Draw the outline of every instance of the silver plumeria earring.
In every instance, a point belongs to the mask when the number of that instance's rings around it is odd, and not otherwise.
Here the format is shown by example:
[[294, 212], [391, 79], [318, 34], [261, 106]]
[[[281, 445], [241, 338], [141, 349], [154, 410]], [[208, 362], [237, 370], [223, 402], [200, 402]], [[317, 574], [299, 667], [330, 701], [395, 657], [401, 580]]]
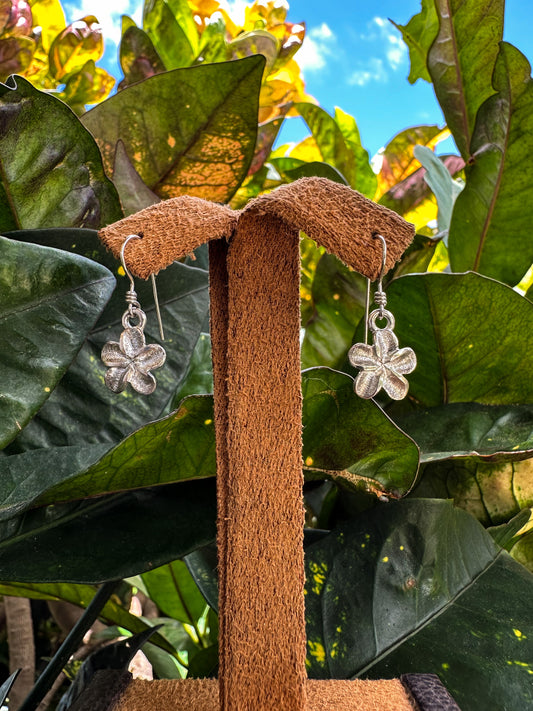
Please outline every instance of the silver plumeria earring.
[[[133, 278], [126, 266], [124, 255], [125, 249], [129, 241], [133, 239], [140, 239], [139, 235], [132, 234], [127, 237], [122, 246], [120, 254], [121, 263], [126, 275], [130, 281], [130, 287], [126, 295], [126, 300], [128, 307], [122, 318], [123, 331], [120, 336], [120, 342], [110, 341], [104, 344], [101, 354], [102, 361], [108, 368], [105, 375], [105, 385], [116, 394], [122, 392], [126, 387], [128, 382], [137, 392], [146, 395], [151, 394], [156, 389], [156, 380], [150, 371], [160, 367], [165, 363], [166, 353], [163, 347], [157, 344], [146, 345], [144, 331], [147, 316], [141, 308], [135, 291]], [[156, 297], [156, 303], [161, 335], [162, 330]]]
[[[417, 360], [414, 351], [409, 347], [399, 349], [397, 336], [393, 332], [395, 320], [391, 312], [386, 310], [387, 298], [382, 285], [387, 255], [385, 238], [377, 234], [372, 236], [382, 242], [382, 266], [374, 301], [378, 307], [369, 314], [369, 302], [370, 282], [368, 281], [365, 316], [365, 343], [358, 343], [352, 346], [348, 353], [349, 361], [353, 366], [362, 369], [355, 379], [354, 390], [358, 396], [367, 399], [374, 398], [382, 388], [393, 400], [402, 400], [407, 394], [409, 385], [404, 375], [410, 373], [416, 368]], [[372, 333], [374, 345], [368, 345], [368, 328]], [[378, 320], [385, 321], [386, 325], [382, 328], [377, 325]]]

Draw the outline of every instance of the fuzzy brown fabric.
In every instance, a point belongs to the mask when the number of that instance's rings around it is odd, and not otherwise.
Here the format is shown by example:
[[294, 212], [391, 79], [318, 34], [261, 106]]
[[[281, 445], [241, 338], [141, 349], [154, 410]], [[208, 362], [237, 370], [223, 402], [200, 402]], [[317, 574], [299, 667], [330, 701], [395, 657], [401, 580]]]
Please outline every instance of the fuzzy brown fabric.
[[[372, 233], [380, 233], [387, 241], [387, 271], [396, 263], [412, 240], [414, 233], [413, 227], [392, 211], [376, 204], [346, 186], [321, 178], [303, 178], [293, 183], [280, 187], [251, 201], [242, 212], [253, 212], [258, 215], [279, 217], [293, 228], [301, 230], [356, 271], [375, 280], [381, 268], [381, 242], [372, 239]], [[237, 225], [241, 212], [194, 197], [182, 196], [161, 202], [100, 230], [99, 237], [118, 259], [122, 243], [129, 234], [143, 234], [143, 241], [132, 241], [128, 246], [126, 262], [132, 274], [145, 279], [193, 251], [195, 247], [214, 239], [230, 239]]]
[[[353, 681], [335, 680], [320, 681], [311, 679], [306, 682], [307, 700], [305, 711], [412, 711], [416, 708], [400, 681], [394, 680], [357, 680]], [[140, 680], [133, 680], [117, 702], [106, 711], [220, 711], [221, 708], [216, 680], [185, 679], [187, 680], [163, 680], [155, 682]], [[277, 711], [277, 707], [272, 705], [269, 711]]]
[[[349, 188], [321, 178], [306, 178], [253, 200], [240, 212], [185, 196], [160, 203], [100, 231], [101, 238], [117, 255], [127, 234], [142, 232], [144, 239], [130, 243], [126, 261], [132, 273], [145, 278], [207, 241], [219, 239], [210, 245], [211, 324], [215, 386], [215, 421], [217, 444], [218, 530], [220, 592], [220, 708], [226, 711], [306, 711], [306, 697], [305, 645], [301, 439], [301, 395], [299, 345], [299, 233], [300, 229], [365, 276], [375, 278], [381, 270], [381, 244], [371, 236], [379, 232], [387, 241], [387, 268], [397, 261], [413, 237], [413, 228], [394, 213], [375, 204]], [[343, 704], [352, 692], [346, 692], [335, 706], [315, 707], [345, 709], [364, 707]], [[379, 704], [368, 708], [388, 708]]]

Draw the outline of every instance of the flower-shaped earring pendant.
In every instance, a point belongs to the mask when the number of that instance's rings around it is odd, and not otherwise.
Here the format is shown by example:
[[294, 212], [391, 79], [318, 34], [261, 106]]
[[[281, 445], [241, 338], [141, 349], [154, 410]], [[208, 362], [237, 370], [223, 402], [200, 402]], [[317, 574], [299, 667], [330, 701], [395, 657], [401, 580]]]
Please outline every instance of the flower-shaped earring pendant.
[[[357, 395], [365, 399], [374, 398], [382, 388], [393, 400], [402, 400], [407, 394], [409, 385], [404, 375], [412, 372], [417, 364], [416, 355], [411, 347], [398, 348], [398, 340], [393, 331], [394, 325], [394, 318], [390, 311], [377, 309], [371, 313], [368, 321], [373, 337], [373, 345], [358, 343], [351, 348], [348, 354], [349, 361], [352, 365], [361, 369], [355, 380], [354, 388]], [[378, 328], [375, 323], [378, 317], [386, 319], [387, 325], [383, 328]]]
[[142, 314], [143, 318], [139, 326], [132, 326], [126, 325], [125, 320], [130, 315], [127, 311], [123, 319], [124, 330], [120, 336], [120, 342], [109, 341], [102, 348], [101, 359], [108, 369], [105, 375], [105, 385], [116, 394], [122, 392], [126, 387], [128, 382], [137, 392], [146, 395], [151, 394], [156, 389], [156, 380], [150, 371], [160, 367], [165, 363], [166, 353], [163, 347], [158, 344], [146, 345], [143, 328], [146, 318], [143, 311], [134, 308], [135, 315]]
[[[125, 248], [130, 239], [140, 239], [139, 235], [131, 235], [126, 238], [122, 246], [120, 255], [123, 268], [130, 281], [130, 288], [126, 294], [126, 300], [128, 307], [122, 318], [123, 331], [120, 336], [120, 342], [110, 341], [104, 344], [101, 354], [102, 361], [108, 368], [105, 375], [105, 385], [116, 394], [124, 391], [128, 383], [138, 392], [145, 395], [153, 393], [156, 387], [156, 380], [150, 371], [160, 367], [165, 363], [166, 353], [163, 347], [158, 344], [146, 344], [144, 330], [146, 323], [146, 315], [140, 307], [134, 287], [133, 279], [125, 264], [124, 254]], [[154, 286], [154, 298], [160, 325], [161, 339], [163, 336], [158, 304]]]

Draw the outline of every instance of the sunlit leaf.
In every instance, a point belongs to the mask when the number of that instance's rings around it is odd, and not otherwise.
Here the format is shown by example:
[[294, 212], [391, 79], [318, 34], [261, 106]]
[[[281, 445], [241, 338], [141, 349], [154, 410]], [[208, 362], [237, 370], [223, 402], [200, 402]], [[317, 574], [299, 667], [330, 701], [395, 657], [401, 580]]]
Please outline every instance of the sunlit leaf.
[[481, 709], [526, 708], [533, 703], [531, 678], [533, 651], [533, 576], [496, 545], [489, 534], [470, 516], [445, 501], [407, 500], [380, 506], [357, 517], [306, 549], [306, 610], [309, 677], [346, 678], [357, 676], [377, 678], [398, 677], [405, 672], [436, 673], [464, 711], [477, 711]]
[[115, 83], [115, 79], [104, 69], [96, 66], [93, 60], [89, 60], [80, 70], [70, 75], [66, 82], [64, 90], [58, 96], [66, 103], [79, 115], [85, 112], [85, 104], [95, 104], [107, 98], [114, 87]]
[[98, 148], [93, 138], [67, 106], [56, 98], [37, 90], [24, 77], [10, 78], [8, 85], [0, 85], [0, 163], [2, 167], [0, 183], [0, 230], [4, 232], [15, 229], [41, 227], [90, 227], [97, 228], [120, 219], [122, 214], [115, 188], [105, 176]]
[[80, 69], [90, 60], [96, 61], [101, 58], [104, 48], [102, 30], [95, 16], [89, 15], [68, 25], [54, 40], [50, 48], [49, 54], [50, 70], [53, 76], [59, 80], [64, 79]]
[[422, 0], [422, 7], [421, 12], [413, 16], [407, 24], [403, 26], [393, 22], [395, 26], [402, 34], [403, 38], [409, 49], [410, 63], [410, 72], [407, 80], [413, 85], [419, 78], [431, 83], [431, 79], [427, 67], [427, 54], [437, 34], [439, 27], [439, 21], [435, 6], [434, 0]]
[[453, 499], [455, 505], [467, 511], [485, 525], [496, 525], [507, 521], [522, 509], [533, 505], [533, 459], [519, 461], [487, 462], [472, 458], [462, 460], [436, 462], [425, 467], [420, 481], [412, 492], [412, 496]]
[[118, 139], [122, 140], [129, 158], [145, 184], [160, 197], [167, 198], [183, 194], [192, 195], [219, 202], [228, 202], [246, 174], [253, 155], [257, 132], [257, 99], [264, 62], [262, 57], [256, 56], [232, 62], [196, 66], [157, 75], [125, 89], [85, 114], [82, 121], [96, 138], [101, 148], [106, 166], [111, 169]]
[[3, 384], [0, 396], [0, 446], [3, 447], [20, 432], [48, 398], [81, 347], [87, 334], [103, 309], [112, 291], [114, 284], [113, 276], [107, 269], [84, 258], [44, 247], [13, 241], [0, 236], [0, 359]]
[[206, 603], [185, 563], [177, 560], [143, 574], [142, 578], [150, 598], [164, 614], [170, 617], [195, 628], [206, 607]]
[[451, 266], [454, 271], [474, 270], [513, 285], [519, 282], [533, 261], [533, 244], [529, 214], [525, 207], [533, 198], [533, 187], [528, 177], [530, 158], [533, 142], [533, 129], [530, 118], [533, 107], [533, 83], [530, 65], [525, 56], [508, 43], [502, 43], [493, 76], [495, 93], [480, 108], [471, 145], [473, 160], [465, 169], [466, 185], [456, 204], [450, 229], [449, 245]]
[[187, 0], [150, 0], [144, 4], [143, 17], [143, 27], [150, 38], [156, 51], [164, 64], [169, 69], [174, 69], [191, 66], [198, 53], [198, 32]]
[[470, 144], [477, 112], [482, 103], [493, 93], [491, 78], [503, 33], [504, 0], [434, 0], [439, 20], [439, 32], [428, 53], [427, 62], [436, 95], [461, 156], [467, 160], [471, 153]]
[[65, 15], [60, 0], [32, 0], [31, 5], [31, 10], [34, 26], [39, 26], [41, 29], [41, 40], [43, 49], [47, 52], [51, 45], [54, 38], [65, 28], [66, 24]]

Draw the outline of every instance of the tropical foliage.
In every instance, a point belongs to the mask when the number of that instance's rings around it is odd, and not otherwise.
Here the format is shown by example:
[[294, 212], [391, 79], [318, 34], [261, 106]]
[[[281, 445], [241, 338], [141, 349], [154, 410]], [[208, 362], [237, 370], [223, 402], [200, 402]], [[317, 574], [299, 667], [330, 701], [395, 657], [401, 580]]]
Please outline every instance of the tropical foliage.
[[[533, 704], [533, 525], [530, 521], [533, 502], [533, 305], [528, 298], [533, 251], [530, 229], [533, 187], [526, 171], [531, 159], [533, 86], [528, 60], [503, 40], [503, 0], [423, 1], [421, 12], [399, 28], [411, 51], [410, 81], [431, 81], [448, 127], [416, 126], [399, 131], [371, 165], [354, 119], [339, 108], [332, 117], [307, 95], [297, 61], [306, 28], [288, 21], [286, 7], [271, 1], [251, 4], [241, 28], [212, 0], [147, 0], [142, 28], [124, 16], [119, 54], [123, 75], [112, 97], [113, 79], [98, 65], [104, 41], [94, 16], [66, 26], [58, 0], [4, 2], [0, 17], [0, 220], [0, 356], [2, 379], [0, 402], [0, 594], [87, 607], [101, 582], [117, 581], [96, 613], [107, 627], [93, 632], [94, 645], [161, 626], [143, 647], [157, 677], [215, 674], [217, 659], [214, 430], [208, 325], [207, 258], [204, 250], [159, 274], [158, 287], [166, 335], [167, 362], [149, 399], [129, 390], [117, 395], [105, 389], [102, 344], [119, 333], [126, 287], [116, 264], [97, 239], [97, 229], [157, 201], [184, 193], [240, 207], [255, 195], [303, 176], [318, 175], [345, 183], [416, 223], [417, 237], [385, 284], [401, 345], [413, 347], [418, 359], [406, 401], [357, 400], [347, 353], [363, 332], [365, 280], [302, 236], [302, 343], [308, 642], [308, 674], [321, 678], [382, 677], [412, 671], [437, 672], [464, 710], [525, 708]], [[297, 145], [272, 148], [283, 119], [292, 114], [303, 116], [311, 135]], [[150, 288], [138, 284], [139, 299], [148, 312], [147, 340], [158, 343]], [[459, 154], [437, 156], [434, 150], [450, 131]], [[90, 675], [87, 667], [60, 707], [65, 709]], [[91, 670], [111, 663], [105, 646], [91, 658]], [[133, 643], [114, 658], [130, 662]], [[35, 708], [35, 696], [22, 709]]]

